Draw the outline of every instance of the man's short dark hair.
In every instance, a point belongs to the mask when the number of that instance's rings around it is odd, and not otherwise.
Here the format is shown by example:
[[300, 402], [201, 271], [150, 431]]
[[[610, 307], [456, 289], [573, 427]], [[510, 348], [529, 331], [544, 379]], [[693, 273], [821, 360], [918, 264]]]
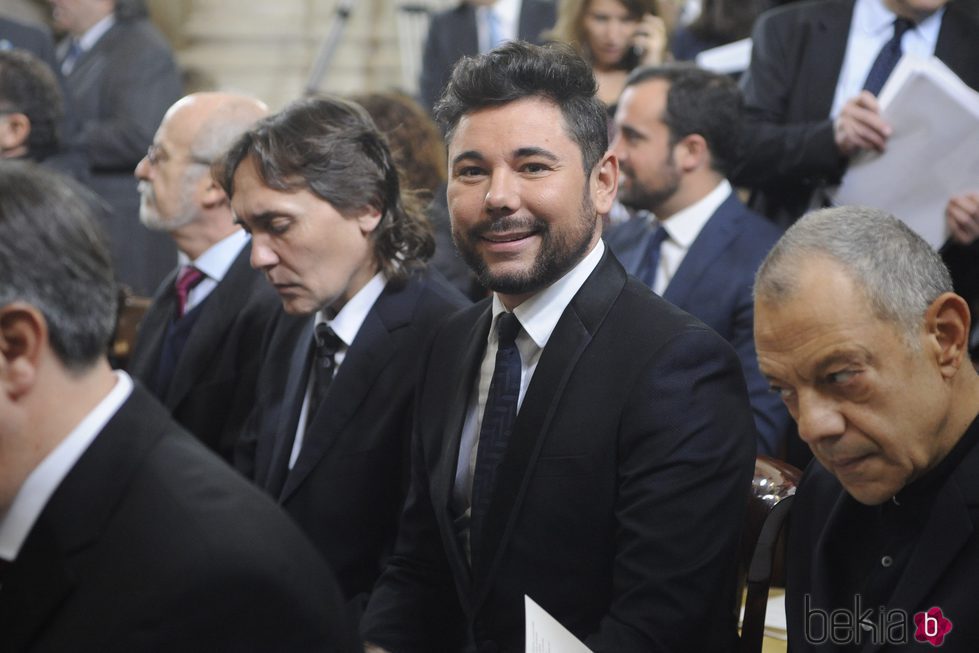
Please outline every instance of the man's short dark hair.
[[28, 162], [2, 161], [0, 167], [0, 307], [19, 301], [32, 305], [42, 313], [47, 323], [50, 346], [68, 370], [80, 371], [89, 367], [104, 355], [115, 325], [117, 296], [111, 261], [98, 221], [104, 210], [92, 194], [67, 178]]
[[464, 115], [480, 109], [505, 105], [526, 98], [542, 98], [553, 102], [561, 111], [569, 136], [580, 148], [585, 171], [589, 174], [608, 149], [607, 108], [595, 97], [597, 85], [591, 66], [568, 44], [551, 43], [541, 46], [517, 41], [507, 43], [485, 54], [464, 58], [457, 63], [446, 88], [435, 108], [435, 115], [449, 142], [456, 126]]
[[691, 63], [638, 68], [629, 75], [626, 82], [626, 88], [653, 80], [663, 80], [669, 84], [666, 106], [662, 119], [670, 131], [670, 146], [674, 145], [688, 135], [698, 134], [704, 138], [711, 153], [712, 168], [726, 176], [739, 157], [739, 145], [743, 112], [743, 98], [740, 90], [732, 78], [701, 69]]
[[375, 261], [390, 281], [399, 284], [405, 281], [410, 270], [422, 267], [435, 250], [432, 228], [415, 198], [401, 190], [398, 171], [386, 141], [364, 109], [355, 103], [334, 97], [315, 97], [295, 101], [279, 113], [262, 120], [240, 138], [216, 165], [214, 175], [229, 197], [233, 196], [234, 175], [241, 162], [250, 157], [254, 162], [263, 182], [271, 188], [286, 191], [305, 189], [328, 202], [343, 216], [352, 217], [370, 206], [383, 216], [371, 236]]
[[63, 101], [59, 85], [53, 72], [47, 65], [28, 52], [21, 50], [0, 51], [0, 113], [22, 113], [29, 119], [31, 128], [27, 143], [28, 155], [37, 162], [57, 152], [60, 144], [59, 126], [64, 116]]

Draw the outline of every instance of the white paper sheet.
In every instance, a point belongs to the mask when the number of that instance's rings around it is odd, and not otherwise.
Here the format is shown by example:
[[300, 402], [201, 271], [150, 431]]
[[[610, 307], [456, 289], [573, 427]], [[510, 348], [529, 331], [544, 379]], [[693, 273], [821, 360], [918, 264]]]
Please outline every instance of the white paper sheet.
[[968, 87], [937, 58], [919, 58], [905, 55], [898, 64], [880, 94], [881, 113], [894, 130], [883, 154], [868, 153], [853, 159], [834, 198], [835, 205], [858, 204], [887, 210], [903, 220], [933, 246], [938, 248], [947, 238], [944, 214], [945, 205], [953, 195], [979, 188], [979, 94]]
[[587, 647], [547, 612], [529, 597], [525, 595], [525, 653], [591, 653]]
[[703, 51], [696, 56], [695, 62], [698, 67], [720, 74], [742, 73], [749, 68], [753, 41], [749, 38], [744, 39]]

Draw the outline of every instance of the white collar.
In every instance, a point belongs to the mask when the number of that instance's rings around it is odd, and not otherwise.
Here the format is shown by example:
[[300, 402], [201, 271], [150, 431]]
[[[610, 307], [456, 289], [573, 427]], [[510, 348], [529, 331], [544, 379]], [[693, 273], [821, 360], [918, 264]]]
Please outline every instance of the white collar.
[[[853, 22], [856, 27], [868, 35], [891, 34], [894, 21], [898, 16], [885, 6], [884, 0], [858, 0], [854, 10], [854, 17]], [[918, 32], [924, 40], [934, 43], [937, 39], [946, 7], [942, 7], [915, 26], [914, 30]]]
[[196, 260], [192, 261], [182, 252], [177, 253], [181, 267], [192, 264], [196, 268], [205, 274], [207, 278], [219, 282], [223, 279], [241, 251], [251, 239], [243, 229], [236, 229], [233, 233], [214, 244], [202, 253]]
[[327, 323], [349, 349], [368, 314], [386, 286], [387, 280], [383, 272], [378, 272], [348, 301], [332, 320], [327, 319], [326, 312], [322, 310], [316, 312], [315, 324]]
[[110, 14], [100, 20], [91, 27], [80, 37], [76, 39], [77, 42], [82, 51], [89, 51], [116, 22], [114, 14]]
[[[561, 316], [579, 290], [597, 266], [605, 250], [604, 242], [600, 239], [597, 245], [577, 264], [557, 281], [520, 304], [513, 311], [524, 330], [538, 347], [544, 349]], [[489, 338], [496, 338], [495, 321], [505, 309], [498, 296], [494, 293], [492, 305], [493, 317]]]
[[0, 558], [10, 561], [15, 560], [23, 544], [52, 495], [83, 454], [130, 395], [133, 388], [132, 379], [124, 372], [115, 370], [116, 382], [110, 391], [41, 462], [28, 476], [18, 491], [6, 513], [0, 517]]
[[689, 248], [697, 237], [704, 226], [732, 192], [732, 187], [725, 178], [709, 193], [698, 201], [660, 222], [673, 242], [678, 244], [685, 250]]

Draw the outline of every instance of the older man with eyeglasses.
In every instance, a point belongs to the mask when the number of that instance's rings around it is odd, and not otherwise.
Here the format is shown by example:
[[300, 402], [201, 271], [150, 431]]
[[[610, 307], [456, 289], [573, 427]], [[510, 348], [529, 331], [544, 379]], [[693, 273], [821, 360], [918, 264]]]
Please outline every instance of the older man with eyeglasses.
[[249, 264], [251, 249], [249, 238], [234, 221], [229, 201], [223, 189], [212, 180], [208, 167], [237, 137], [268, 112], [264, 104], [252, 98], [228, 93], [196, 93], [179, 100], [166, 114], [147, 153], [135, 170], [140, 192], [140, 219], [146, 227], [169, 234], [179, 250], [179, 265], [162, 284], [142, 324], [130, 361], [130, 372], [150, 389], [170, 410], [177, 421], [228, 461], [254, 399], [261, 337], [269, 320], [279, 311], [277, 296]]

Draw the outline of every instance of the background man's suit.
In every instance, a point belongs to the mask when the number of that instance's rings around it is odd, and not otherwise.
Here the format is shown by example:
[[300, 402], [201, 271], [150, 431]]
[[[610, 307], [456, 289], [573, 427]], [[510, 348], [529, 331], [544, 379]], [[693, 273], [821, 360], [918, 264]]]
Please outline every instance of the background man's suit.
[[[731, 176], [734, 183], [755, 189], [751, 204], [753, 209], [784, 224], [792, 223], [805, 212], [815, 188], [838, 182], [846, 167], [846, 159], [840, 155], [834, 140], [833, 121], [829, 118], [839, 75], [844, 59], [855, 0], [815, 0], [776, 8], [759, 18], [754, 28], [751, 66], [741, 79], [747, 109], [743, 163]], [[974, 36], [979, 32], [979, 21], [965, 3], [953, 1], [947, 5], [934, 54], [972, 88], [979, 89], [979, 44]]]
[[50, 33], [41, 26], [23, 23], [0, 16], [0, 51], [12, 48], [17, 48], [26, 50], [45, 63], [49, 65], [54, 73], [60, 77], [55, 57], [54, 45]]
[[43, 510], [13, 565], [6, 572], [0, 596], [0, 650], [60, 653], [64, 651], [144, 652], [353, 651], [343, 621], [343, 609], [334, 579], [296, 528], [262, 495], [177, 426], [155, 400], [139, 385], [70, 471]]
[[[387, 286], [371, 309], [350, 346], [323, 401], [308, 417], [310, 424], [294, 468], [286, 468], [307, 384], [314, 318], [280, 315], [264, 350], [258, 403], [247, 430], [256, 437], [253, 472], [256, 483], [270, 492], [302, 528], [337, 574], [343, 594], [349, 599], [370, 591], [393, 544], [407, 483], [408, 452], [415, 384], [424, 345], [439, 323], [468, 302], [436, 272], [413, 276], [400, 291]], [[247, 443], [243, 443], [242, 471], [249, 473]]]
[[[66, 78], [66, 85], [79, 130], [75, 143], [87, 157], [91, 172], [89, 184], [112, 208], [107, 231], [110, 240], [114, 268], [120, 281], [130, 286], [137, 294], [150, 295], [176, 262], [176, 251], [172, 240], [165, 234], [148, 230], [139, 223], [139, 198], [133, 171], [144, 155], [165, 112], [181, 96], [182, 82], [170, 49], [162, 35], [145, 19], [118, 21], [87, 51], [82, 54]], [[58, 48], [59, 60], [63, 60], [69, 44], [63, 41]]]
[[[768, 252], [780, 236], [780, 230], [764, 218], [747, 209], [733, 193], [718, 208], [699, 233], [663, 294], [666, 300], [697, 317], [716, 331], [736, 349], [744, 372], [761, 442], [759, 453], [777, 455], [789, 429], [790, 417], [778, 396], [770, 391], [769, 384], [759, 371], [753, 339], [753, 306], [752, 291], [755, 273]], [[627, 272], [636, 276], [640, 269], [653, 233], [645, 220], [634, 219], [613, 228], [607, 234], [606, 241]]]
[[[479, 54], [479, 44], [475, 7], [466, 2], [461, 2], [458, 6], [432, 15], [424, 50], [420, 82], [420, 94], [423, 106], [430, 111], [440, 96], [455, 64], [461, 57]], [[555, 0], [523, 0], [518, 21], [518, 38], [539, 43], [542, 32], [554, 26], [556, 6]]]
[[[887, 653], [910, 650], [929, 650], [929, 644], [914, 642], [913, 614], [938, 606], [954, 626], [940, 649], [943, 653], [973, 653], [979, 641], [979, 613], [973, 579], [979, 577], [979, 447], [973, 444], [956, 467], [942, 482], [924, 524], [913, 528], [918, 535], [916, 546], [884, 608], [905, 610], [908, 615], [910, 647], [865, 647], [862, 651]], [[787, 594], [786, 607], [790, 651], [797, 652], [836, 650], [828, 647], [814, 647], [805, 642], [804, 594], [809, 594], [811, 607], [831, 610], [835, 608], [853, 609], [853, 595], [840, 605], [839, 586], [842, 566], [852, 554], [854, 526], [876, 519], [880, 507], [865, 507], [848, 495], [835, 477], [817, 461], [813, 461], [802, 478], [790, 513], [787, 565]], [[978, 437], [979, 423], [977, 419], [962, 438]], [[865, 603], [864, 608], [872, 608], [875, 621], [878, 606]]]
[[175, 271], [162, 284], [142, 322], [129, 364], [129, 372], [151, 389], [179, 423], [228, 461], [232, 460], [236, 442], [254, 405], [260, 362], [259, 353], [267, 327], [281, 310], [279, 298], [262, 273], [251, 268], [249, 262], [251, 247], [249, 242], [240, 252], [222, 280], [196, 309], [201, 311], [179, 358], [168, 387], [155, 387], [161, 363], [161, 351], [168, 328], [176, 313]]
[[740, 368], [733, 350], [710, 329], [651, 293], [607, 253], [565, 310], [542, 353], [510, 435], [479, 540], [472, 540], [472, 569], [457, 539], [450, 504], [468, 399], [484, 353], [491, 316], [489, 299], [452, 317], [433, 340], [419, 392], [411, 483], [394, 556], [374, 591], [362, 625], [366, 639], [395, 651], [459, 651], [471, 635], [480, 651], [523, 651], [523, 596], [526, 592], [596, 652], [647, 653], [652, 650], [727, 651], [734, 645], [733, 601], [736, 553], [753, 466], [756, 438]]

